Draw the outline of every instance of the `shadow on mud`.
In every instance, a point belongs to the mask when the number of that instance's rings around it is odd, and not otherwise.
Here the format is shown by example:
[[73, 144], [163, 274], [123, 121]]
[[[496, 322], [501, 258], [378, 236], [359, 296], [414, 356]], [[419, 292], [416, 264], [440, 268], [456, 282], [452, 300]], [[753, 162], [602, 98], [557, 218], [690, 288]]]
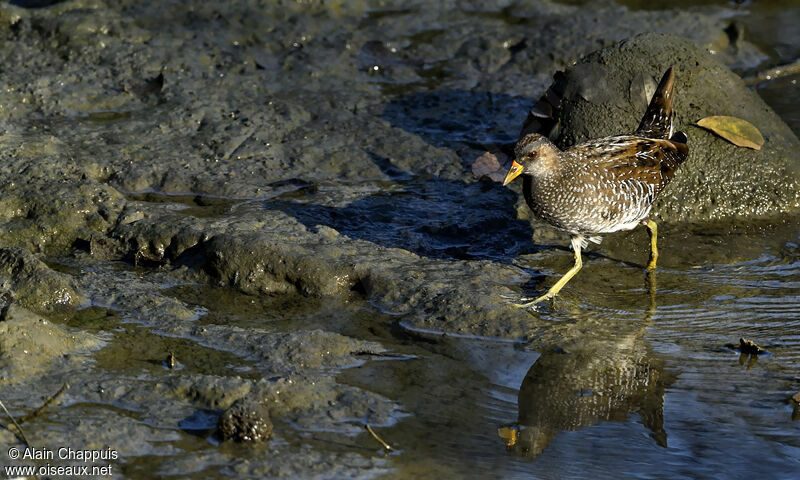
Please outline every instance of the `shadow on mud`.
[[[362, 239], [387, 247], [404, 249], [425, 257], [451, 259], [485, 259], [508, 262], [519, 255], [536, 251], [529, 222], [516, 219], [514, 206], [517, 195], [497, 183], [488, 181], [466, 182], [435, 177], [424, 177], [416, 172], [405, 171], [392, 164], [391, 159], [369, 152], [372, 161], [390, 180], [383, 191], [359, 199], [342, 207], [331, 207], [313, 203], [314, 188], [309, 189], [305, 198], [267, 201], [264, 208], [280, 210], [291, 215], [312, 230], [318, 225], [326, 225], [352, 238]], [[529, 99], [482, 92], [446, 90], [397, 97], [385, 106], [382, 117], [394, 125], [416, 135], [433, 145], [454, 150], [461, 157], [464, 168], [468, 169], [475, 157], [485, 151], [511, 150], [530, 103]], [[343, 192], [349, 186], [342, 185]]]
[[466, 184], [462, 182], [435, 179], [422, 182], [408, 182], [401, 191], [376, 193], [341, 207], [334, 207], [288, 201], [275, 201], [266, 203], [265, 208], [282, 210], [313, 230], [319, 225], [326, 225], [352, 238], [363, 239], [389, 248], [401, 248], [425, 257], [453, 259], [491, 259], [497, 261], [509, 261], [518, 255], [532, 252], [534, 247], [531, 243], [532, 230], [529, 223], [515, 219], [513, 215], [513, 199], [509, 192], [498, 191], [498, 186], [482, 183]]

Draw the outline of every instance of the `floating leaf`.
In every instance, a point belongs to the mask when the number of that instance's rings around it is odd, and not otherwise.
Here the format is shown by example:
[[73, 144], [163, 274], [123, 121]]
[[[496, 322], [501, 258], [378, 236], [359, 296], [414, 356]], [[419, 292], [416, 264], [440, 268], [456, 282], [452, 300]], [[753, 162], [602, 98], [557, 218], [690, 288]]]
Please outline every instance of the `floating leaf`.
[[764, 142], [762, 135], [756, 127], [750, 123], [740, 118], [728, 116], [709, 116], [698, 121], [697, 125], [712, 132], [737, 146], [760, 150]]
[[748, 339], [740, 338], [740, 351], [745, 354], [752, 355], [759, 355], [766, 352], [765, 350], [759, 346], [754, 342]]
[[738, 350], [745, 355], [760, 355], [768, 352], [759, 346], [754, 342], [750, 340], [744, 338], [740, 338], [740, 343], [736, 345], [729, 343], [724, 346], [731, 349]]

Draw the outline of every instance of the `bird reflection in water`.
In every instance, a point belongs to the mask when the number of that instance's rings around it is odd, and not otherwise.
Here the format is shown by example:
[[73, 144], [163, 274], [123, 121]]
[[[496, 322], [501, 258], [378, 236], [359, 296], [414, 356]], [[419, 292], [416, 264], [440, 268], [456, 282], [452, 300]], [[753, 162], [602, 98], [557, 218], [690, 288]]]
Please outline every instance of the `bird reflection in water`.
[[498, 434], [505, 442], [508, 449], [526, 457], [538, 457], [561, 431], [574, 431], [606, 421], [626, 421], [630, 414], [637, 413], [657, 445], [667, 447], [667, 434], [664, 429], [663, 410], [665, 389], [675, 381], [675, 375], [665, 371], [662, 360], [656, 356], [645, 338], [645, 329], [656, 307], [651, 294], [651, 307], [642, 323], [632, 327], [635, 331], [620, 335], [607, 331], [575, 340], [563, 348], [555, 347], [546, 349], [528, 371], [521, 384], [518, 396], [518, 418], [516, 424], [498, 429]]

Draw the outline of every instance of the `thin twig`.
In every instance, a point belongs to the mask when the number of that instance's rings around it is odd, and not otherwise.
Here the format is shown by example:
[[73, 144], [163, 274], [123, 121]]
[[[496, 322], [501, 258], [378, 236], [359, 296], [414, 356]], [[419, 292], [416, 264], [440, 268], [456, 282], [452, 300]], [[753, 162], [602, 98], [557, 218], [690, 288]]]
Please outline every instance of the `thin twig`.
[[45, 402], [42, 406], [33, 412], [21, 418], [19, 421], [20, 424], [30, 420], [38, 416], [47, 408], [61, 395], [69, 388], [69, 384], [65, 383], [57, 392], [48, 399]]
[[7, 409], [0, 399], [0, 406], [5, 413], [11, 420], [15, 426], [18, 431], [19, 435], [26, 446], [30, 448], [30, 444], [25, 436], [24, 432], [21, 427]]
[[255, 128], [251, 128], [243, 134], [233, 140], [232, 143], [224, 154], [223, 156], [223, 160], [227, 160], [254, 134], [256, 130]]
[[392, 447], [387, 443], [373, 430], [369, 424], [365, 424], [365, 426], [366, 430], [370, 433], [375, 440], [381, 444], [386, 451], [391, 451]]
[[800, 58], [790, 63], [770, 68], [743, 79], [746, 85], [750, 86], [758, 84], [765, 81], [770, 81], [782, 77], [795, 74], [800, 73]]

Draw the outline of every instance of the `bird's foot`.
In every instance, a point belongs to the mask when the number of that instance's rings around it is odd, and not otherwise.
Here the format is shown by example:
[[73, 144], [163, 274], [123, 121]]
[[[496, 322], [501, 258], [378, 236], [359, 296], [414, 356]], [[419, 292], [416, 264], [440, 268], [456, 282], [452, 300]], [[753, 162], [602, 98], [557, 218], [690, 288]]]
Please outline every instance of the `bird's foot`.
[[526, 302], [530, 302], [534, 297], [518, 297], [515, 295], [503, 294], [498, 295], [503, 299], [509, 302], [513, 305], [517, 305], [517, 306], [526, 304]]
[[524, 303], [518, 303], [514, 302], [512, 305], [519, 308], [529, 308], [535, 305], [543, 303], [554, 298], [556, 296], [548, 292], [548, 293], [537, 298], [531, 301], [526, 301], [530, 298], [523, 298], [522, 301]]
[[656, 267], [657, 257], [653, 257], [651, 256], [646, 268], [649, 272], [652, 272], [656, 270]]

